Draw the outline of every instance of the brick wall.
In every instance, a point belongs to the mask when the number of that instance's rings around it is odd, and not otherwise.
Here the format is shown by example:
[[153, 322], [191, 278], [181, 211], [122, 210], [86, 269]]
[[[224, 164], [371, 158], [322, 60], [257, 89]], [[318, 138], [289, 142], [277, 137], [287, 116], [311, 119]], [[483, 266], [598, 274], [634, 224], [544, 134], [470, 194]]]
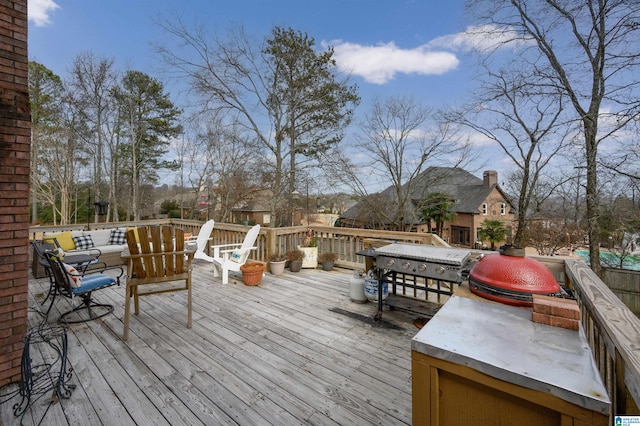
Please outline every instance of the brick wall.
[[28, 93], [27, 18], [27, 0], [1, 0], [0, 5], [0, 386], [20, 379], [20, 359], [22, 351], [21, 335], [27, 330], [28, 290], [28, 268], [29, 182], [30, 158], [30, 115]]

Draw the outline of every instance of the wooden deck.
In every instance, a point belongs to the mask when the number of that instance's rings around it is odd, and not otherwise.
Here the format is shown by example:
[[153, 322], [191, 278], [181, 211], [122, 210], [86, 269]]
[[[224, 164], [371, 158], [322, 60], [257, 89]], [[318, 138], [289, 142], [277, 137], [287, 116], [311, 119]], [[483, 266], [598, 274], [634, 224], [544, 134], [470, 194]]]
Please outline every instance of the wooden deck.
[[[42, 424], [167, 425], [218, 425], [368, 424], [391, 425], [411, 423], [411, 372], [410, 341], [417, 331], [413, 323], [415, 317], [399, 311], [384, 312], [384, 324], [372, 324], [370, 319], [376, 312], [375, 303], [353, 304], [348, 297], [349, 271], [304, 270], [276, 277], [266, 273], [260, 286], [248, 287], [237, 277], [224, 286], [213, 275], [209, 264], [197, 262], [194, 266], [193, 329], [186, 329], [185, 291], [141, 298], [141, 316], [132, 318], [129, 342], [122, 342], [125, 287], [113, 287], [96, 293], [96, 299], [116, 306], [114, 313], [98, 320], [70, 326], [68, 355], [73, 371], [72, 383], [77, 386], [70, 398], [49, 406]], [[48, 285], [47, 278], [30, 281], [31, 308], [39, 309]], [[25, 415], [24, 424], [38, 424], [48, 408], [48, 397], [44, 397]], [[0, 425], [18, 424], [11, 409], [19, 396], [0, 404]], [[65, 312], [69, 307], [69, 301], [56, 300], [56, 307]], [[3, 396], [16, 389], [16, 384], [0, 389]], [[29, 317], [33, 326], [39, 321], [39, 315], [33, 311]], [[54, 308], [49, 319], [57, 319], [59, 312]]]

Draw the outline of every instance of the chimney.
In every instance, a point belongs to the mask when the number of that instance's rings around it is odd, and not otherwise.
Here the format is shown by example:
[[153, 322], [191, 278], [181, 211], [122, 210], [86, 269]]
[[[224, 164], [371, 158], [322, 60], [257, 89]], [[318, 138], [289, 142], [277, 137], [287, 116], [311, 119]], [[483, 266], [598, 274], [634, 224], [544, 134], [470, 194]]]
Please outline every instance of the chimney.
[[495, 185], [497, 185], [498, 181], [498, 176], [497, 171], [493, 170], [486, 170], [488, 171], [484, 171], [483, 177], [484, 183], [484, 187], [489, 188]]

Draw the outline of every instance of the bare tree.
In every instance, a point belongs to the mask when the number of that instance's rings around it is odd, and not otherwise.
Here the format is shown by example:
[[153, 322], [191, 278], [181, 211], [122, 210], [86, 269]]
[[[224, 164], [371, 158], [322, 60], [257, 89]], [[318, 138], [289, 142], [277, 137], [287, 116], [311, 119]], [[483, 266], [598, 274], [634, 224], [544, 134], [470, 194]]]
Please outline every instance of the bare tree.
[[64, 92], [64, 88], [61, 78], [43, 65], [30, 60], [28, 67], [28, 75], [29, 93], [31, 108], [32, 127], [31, 140], [31, 173], [32, 221], [36, 223], [39, 219], [38, 214], [38, 202], [45, 198], [54, 206], [49, 193], [46, 180], [41, 166], [43, 159], [42, 157], [52, 143], [52, 136], [56, 131], [60, 123], [61, 113], [60, 100]]
[[[637, 142], [640, 138], [640, 117], [632, 123], [615, 142], [615, 149], [610, 150], [605, 157], [600, 159], [599, 164], [605, 171], [619, 175], [624, 180], [629, 182], [630, 189], [634, 190], [640, 194], [639, 187], [640, 189], [640, 143]], [[631, 140], [631, 143], [625, 143], [626, 139]]]
[[354, 89], [336, 75], [332, 49], [318, 53], [313, 48], [316, 42], [305, 34], [275, 27], [271, 35], [261, 46], [250, 39], [241, 27], [232, 29], [224, 39], [211, 36], [202, 28], [191, 30], [179, 21], [175, 24], [163, 23], [163, 28], [181, 44], [181, 49], [160, 45], [159, 50], [165, 61], [178, 76], [189, 79], [195, 97], [204, 111], [222, 111], [231, 113], [239, 124], [254, 135], [253, 140], [268, 153], [274, 171], [270, 189], [274, 192], [271, 201], [271, 226], [275, 225], [278, 206], [292, 194], [296, 180], [295, 173], [301, 168], [299, 156], [307, 160], [315, 158], [319, 152], [341, 140], [343, 128], [350, 120], [352, 106], [359, 102]]
[[41, 193], [53, 208], [54, 225], [58, 216], [62, 226], [73, 222], [71, 217], [78, 214], [73, 209], [74, 201], [73, 196], [80, 180], [80, 172], [88, 163], [88, 156], [82, 151], [81, 141], [86, 135], [88, 131], [79, 111], [77, 99], [73, 99], [72, 92], [64, 91], [58, 101], [60, 109], [59, 121], [54, 131], [49, 135], [47, 143], [40, 151], [40, 165], [37, 173], [42, 186], [45, 190]]
[[[433, 111], [410, 97], [392, 97], [384, 100], [377, 99], [366, 116], [358, 135], [357, 153], [340, 155], [326, 161], [332, 165], [332, 175], [353, 191], [365, 206], [371, 223], [383, 224], [390, 229], [403, 230], [407, 221], [412, 222], [417, 217], [405, 217], [416, 209], [409, 208], [419, 190], [416, 179], [430, 164], [458, 166], [465, 157], [467, 145], [458, 143], [456, 132], [452, 125], [444, 123], [435, 123]], [[371, 184], [374, 180], [378, 183], [373, 192], [381, 185], [388, 187], [386, 201], [381, 204], [380, 197], [371, 195]], [[353, 157], [363, 159], [358, 163], [349, 159]], [[421, 200], [426, 193], [417, 198]]]
[[608, 248], [615, 251], [615, 255], [609, 255], [607, 259], [603, 259], [608, 267], [623, 268], [632, 252], [637, 251], [640, 238], [640, 206], [634, 199], [634, 187], [635, 183], [633, 179], [620, 179], [617, 173], [616, 178], [609, 186], [607, 193], [603, 197], [602, 210], [600, 222], [603, 238], [606, 238]]
[[552, 256], [557, 255], [560, 250], [564, 248], [571, 248], [576, 242], [581, 240], [576, 239], [576, 235], [581, 232], [581, 229], [568, 225], [563, 218], [555, 217], [546, 217], [545, 220], [537, 220], [531, 221], [528, 227], [523, 234], [523, 238], [525, 238], [528, 245], [536, 249], [538, 255]]
[[638, 42], [640, 30], [640, 2], [621, 0], [589, 0], [578, 2], [571, 0], [512, 0], [501, 2], [482, 0], [467, 3], [480, 23], [502, 34], [516, 34], [512, 41], [518, 41], [527, 47], [519, 53], [518, 60], [531, 69], [536, 78], [530, 81], [539, 88], [550, 87], [553, 93], [560, 92], [572, 107], [576, 120], [580, 122], [585, 151], [587, 216], [589, 225], [590, 257], [591, 267], [597, 274], [601, 274], [599, 249], [600, 237], [598, 220], [599, 210], [597, 175], [598, 149], [601, 142], [617, 132], [635, 119], [640, 111], [640, 81], [637, 77], [637, 68], [640, 61], [640, 46]]
[[481, 91], [477, 96], [477, 100], [471, 107], [449, 114], [449, 119], [469, 127], [497, 143], [517, 168], [516, 178], [517, 186], [512, 194], [517, 194], [517, 229], [513, 239], [514, 243], [521, 246], [525, 245], [525, 234], [531, 214], [530, 205], [542, 174], [553, 158], [565, 148], [569, 141], [567, 137], [572, 128], [563, 118], [563, 97], [559, 94], [554, 95], [539, 92], [526, 82], [531, 77], [513, 68], [506, 68], [495, 72], [487, 68]]
[[195, 130], [194, 140], [190, 141], [186, 161], [189, 168], [188, 178], [192, 187], [196, 188], [207, 187], [207, 192], [214, 196], [208, 202], [209, 215], [218, 220], [227, 220], [231, 217], [232, 209], [254, 197], [261, 187], [260, 178], [261, 174], [257, 166], [260, 160], [259, 152], [249, 138], [246, 131], [236, 124], [227, 125], [221, 117], [216, 117], [203, 123], [198, 121], [199, 128]]
[[[115, 204], [115, 195], [116, 191], [112, 184], [115, 150], [111, 149], [104, 150], [113, 146], [109, 142], [113, 136], [113, 127], [112, 123], [115, 117], [116, 110], [113, 105], [111, 94], [116, 83], [116, 74], [113, 68], [113, 60], [97, 57], [88, 51], [80, 54], [74, 59], [71, 71], [70, 86], [78, 100], [81, 113], [89, 129], [87, 137], [83, 142], [86, 150], [90, 155], [92, 160], [92, 177], [91, 192], [94, 197], [101, 199], [108, 195], [110, 210]], [[108, 194], [104, 194], [104, 185], [108, 185]]]
[[32, 107], [33, 135], [31, 180], [34, 203], [33, 219], [37, 218], [37, 202], [44, 199], [51, 207], [53, 224], [70, 224], [74, 215], [77, 219], [77, 213], [74, 209], [74, 197], [80, 176], [80, 171], [87, 163], [87, 155], [83, 152], [81, 140], [89, 133], [81, 113], [82, 109], [78, 99], [65, 85], [60, 78], [41, 64], [29, 62], [29, 88]]

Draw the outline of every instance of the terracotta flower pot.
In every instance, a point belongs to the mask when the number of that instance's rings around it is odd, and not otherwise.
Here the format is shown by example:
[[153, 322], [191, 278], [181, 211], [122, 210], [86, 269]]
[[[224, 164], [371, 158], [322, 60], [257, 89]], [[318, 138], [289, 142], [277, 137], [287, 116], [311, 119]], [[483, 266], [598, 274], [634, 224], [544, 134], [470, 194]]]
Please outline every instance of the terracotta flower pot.
[[242, 273], [243, 281], [245, 285], [252, 286], [258, 285], [261, 281], [265, 267], [265, 265], [259, 262], [249, 262], [239, 267]]

